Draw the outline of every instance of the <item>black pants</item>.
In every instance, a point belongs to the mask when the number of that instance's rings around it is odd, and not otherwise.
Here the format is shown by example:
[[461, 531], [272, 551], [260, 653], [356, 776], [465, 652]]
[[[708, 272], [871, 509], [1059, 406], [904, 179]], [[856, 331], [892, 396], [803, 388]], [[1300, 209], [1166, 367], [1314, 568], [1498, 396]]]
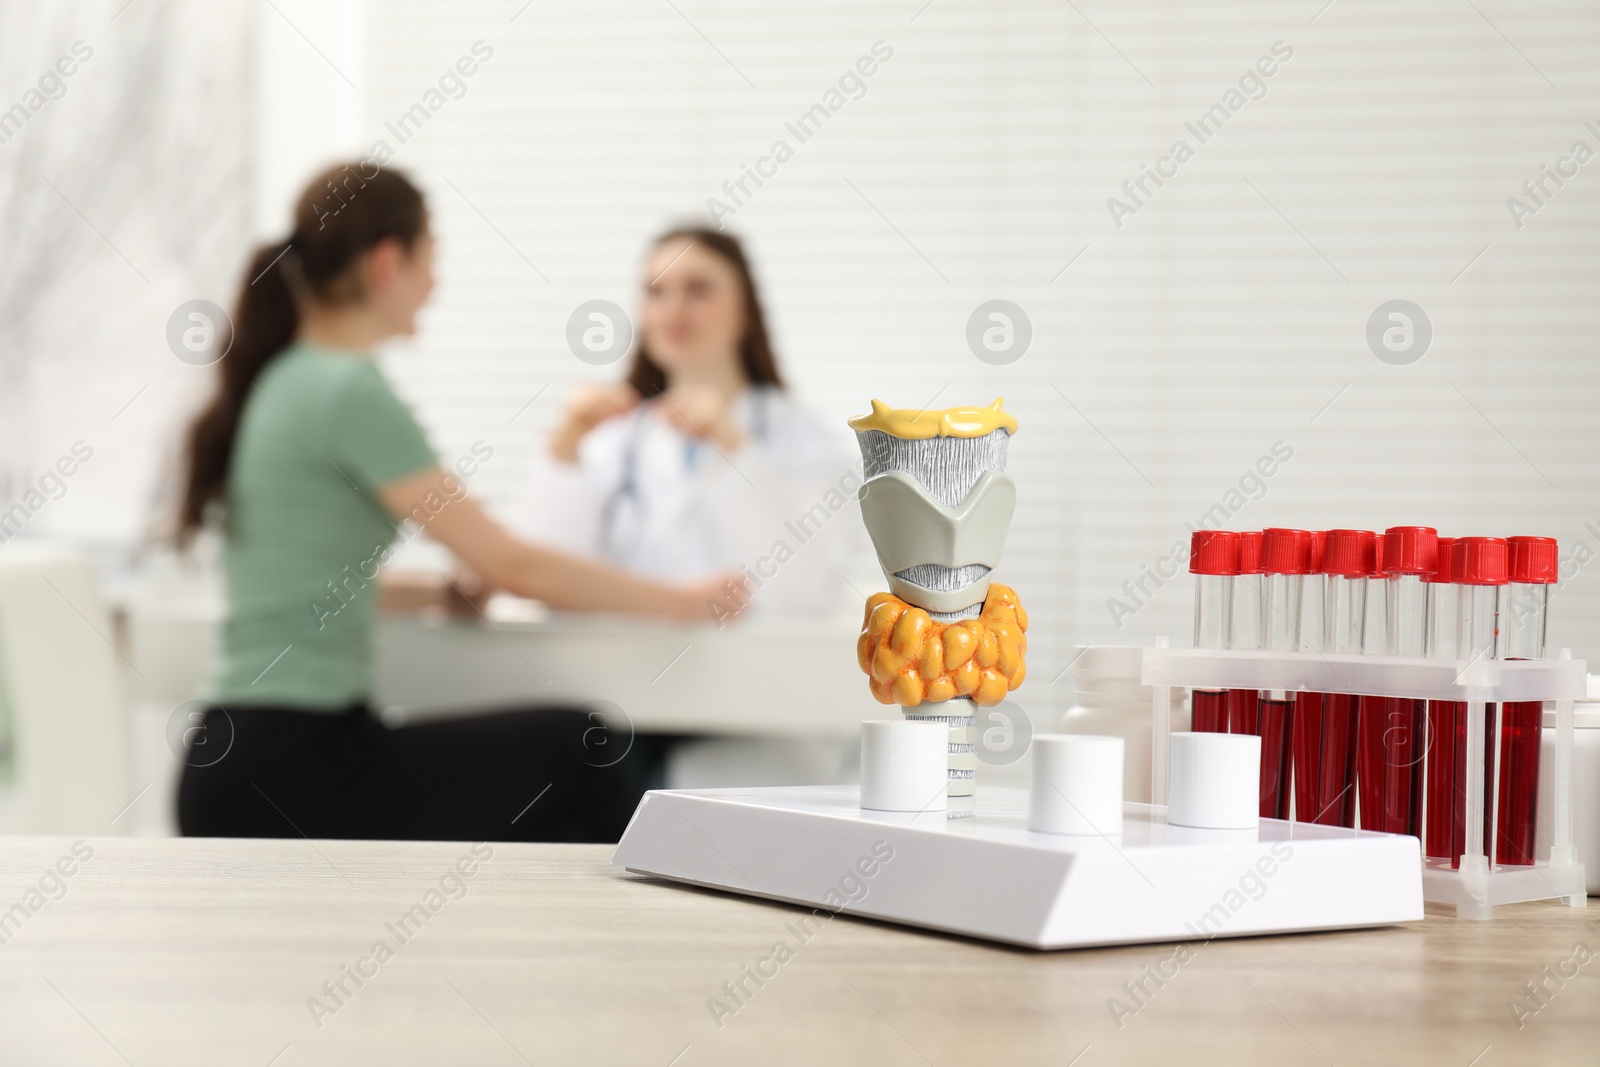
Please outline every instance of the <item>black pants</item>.
[[282, 837], [583, 842], [616, 842], [646, 788], [658, 787], [664, 739], [618, 731], [577, 710], [515, 710], [434, 721], [397, 728], [386, 727], [363, 703], [333, 714], [264, 707], [212, 707], [192, 737], [178, 793], [178, 822], [185, 836]]

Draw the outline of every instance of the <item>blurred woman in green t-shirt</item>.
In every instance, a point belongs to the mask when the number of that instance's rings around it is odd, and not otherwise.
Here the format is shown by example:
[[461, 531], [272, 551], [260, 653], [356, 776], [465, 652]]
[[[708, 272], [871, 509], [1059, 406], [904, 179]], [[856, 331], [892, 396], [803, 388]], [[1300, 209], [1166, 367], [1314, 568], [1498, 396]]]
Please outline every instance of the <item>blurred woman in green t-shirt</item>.
[[491, 585], [556, 607], [702, 619], [725, 592], [722, 578], [686, 588], [665, 585], [527, 543], [504, 531], [438, 462], [414, 416], [387, 384], [370, 355], [386, 339], [414, 333], [416, 317], [432, 290], [433, 239], [422, 194], [398, 172], [361, 164], [334, 168], [314, 179], [297, 204], [292, 234], [257, 251], [245, 273], [215, 395], [190, 428], [179, 537], [185, 543], [210, 523], [221, 531], [229, 613], [202, 734], [221, 757], [188, 760], [179, 791], [179, 826], [189, 835], [465, 839], [615, 840], [641, 792], [640, 755], [598, 768], [586, 742], [597, 726], [575, 710], [522, 710], [387, 729], [367, 703], [377, 571], [398, 535], [422, 529]]

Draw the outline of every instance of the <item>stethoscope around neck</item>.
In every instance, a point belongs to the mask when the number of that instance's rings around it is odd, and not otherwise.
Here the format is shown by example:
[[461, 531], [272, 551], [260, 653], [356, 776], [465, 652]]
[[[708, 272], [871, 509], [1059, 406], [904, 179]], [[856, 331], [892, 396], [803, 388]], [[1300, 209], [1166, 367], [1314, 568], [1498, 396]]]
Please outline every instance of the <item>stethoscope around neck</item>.
[[[652, 400], [638, 407], [631, 416], [617, 483], [602, 503], [600, 539], [602, 552], [609, 556], [617, 551], [617, 524], [625, 504], [631, 501], [637, 507], [642, 501], [638, 476], [639, 458], [646, 421], [656, 400]], [[769, 430], [769, 388], [753, 385], [749, 390], [751, 407], [750, 414], [751, 434], [757, 440], [765, 441]], [[683, 463], [685, 471], [694, 469], [701, 460], [705, 442], [692, 439], [685, 441]]]

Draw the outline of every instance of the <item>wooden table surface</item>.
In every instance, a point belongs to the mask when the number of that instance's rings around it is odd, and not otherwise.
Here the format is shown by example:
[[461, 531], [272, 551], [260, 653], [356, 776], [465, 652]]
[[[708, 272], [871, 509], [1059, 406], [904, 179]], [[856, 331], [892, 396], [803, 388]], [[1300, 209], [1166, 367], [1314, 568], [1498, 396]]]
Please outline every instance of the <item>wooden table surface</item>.
[[[1600, 1061], [1600, 913], [1543, 903], [1508, 907], [1490, 924], [1437, 915], [1403, 928], [1198, 943], [1180, 966], [1171, 945], [1039, 954], [838, 916], [803, 943], [788, 926], [803, 910], [647, 880], [610, 867], [608, 846], [499, 845], [477, 866], [467, 843], [99, 839], [77, 846], [89, 859], [73, 860], [71, 839], [0, 838], [0, 1064], [291, 1066], [318, 1064], [621, 1064], [687, 1067], [708, 1064], [1040, 1065], [1159, 1064], [1592, 1064]], [[782, 942], [793, 951], [768, 977], [738, 1004], [723, 991]], [[371, 974], [333, 999], [323, 991], [346, 966]], [[398, 937], [393, 923], [418, 904], [420, 917]], [[1131, 1000], [1123, 984], [1143, 978], [1150, 995]], [[1543, 1007], [1523, 987], [1544, 975]], [[393, 954], [382, 962], [369, 955], [382, 940]], [[720, 997], [729, 1010], [714, 1020], [709, 1000]], [[449, 875], [464, 858], [474, 876]], [[1511, 1004], [1528, 1005], [1520, 1029]]]

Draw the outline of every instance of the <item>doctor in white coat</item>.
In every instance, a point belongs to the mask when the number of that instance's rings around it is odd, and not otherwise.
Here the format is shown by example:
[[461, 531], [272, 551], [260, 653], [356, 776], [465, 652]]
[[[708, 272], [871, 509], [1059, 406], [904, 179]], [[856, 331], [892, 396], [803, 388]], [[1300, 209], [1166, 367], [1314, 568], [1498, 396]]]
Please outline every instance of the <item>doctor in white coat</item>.
[[625, 381], [575, 391], [534, 472], [533, 497], [525, 525], [529, 535], [642, 575], [679, 582], [742, 569], [748, 584], [748, 611], [751, 616], [848, 613], [859, 600], [846, 579], [864, 548], [856, 499], [860, 473], [846, 431], [830, 432], [792, 399], [775, 360], [750, 266], [737, 239], [714, 230], [690, 228], [671, 231], [657, 240], [645, 262], [637, 344]]

